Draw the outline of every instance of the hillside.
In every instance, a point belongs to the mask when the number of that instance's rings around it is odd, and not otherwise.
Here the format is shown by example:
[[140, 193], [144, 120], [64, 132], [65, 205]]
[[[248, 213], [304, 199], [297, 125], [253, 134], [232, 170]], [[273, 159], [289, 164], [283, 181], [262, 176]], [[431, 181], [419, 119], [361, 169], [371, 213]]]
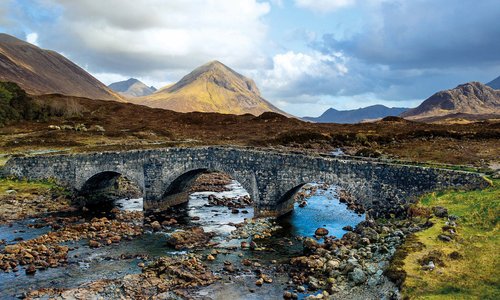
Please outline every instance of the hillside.
[[131, 78], [125, 81], [116, 82], [109, 85], [108, 87], [114, 91], [125, 97], [137, 97], [146, 96], [152, 94], [157, 90], [152, 86], [150, 87], [145, 84], [137, 79]]
[[409, 109], [407, 108], [398, 108], [396, 107], [390, 108], [383, 105], [374, 105], [366, 107], [352, 110], [337, 110], [333, 108], [326, 110], [323, 114], [318, 117], [304, 117], [303, 119], [310, 121], [321, 123], [335, 123], [352, 124], [361, 122], [367, 120], [371, 120], [380, 119], [389, 116], [397, 116]]
[[259, 115], [265, 112], [274, 112], [285, 114], [263, 98], [253, 80], [245, 77], [217, 61], [214, 61], [197, 68], [173, 85], [163, 88], [156, 92], [148, 96], [132, 99], [131, 102], [155, 108], [160, 108], [172, 110], [179, 112], [215, 112], [227, 114], [237, 114], [239, 115], [249, 113], [255, 115]]
[[0, 34], [0, 81], [8, 81], [16, 83], [28, 93], [38, 95], [38, 94], [57, 93], [67, 95], [85, 97], [95, 99], [122, 101], [121, 97], [107, 87], [87, 72], [63, 56], [54, 51], [45, 50], [6, 34]]
[[427, 99], [420, 105], [401, 114], [400, 116], [408, 119], [417, 120], [440, 117], [456, 114], [466, 114], [469, 116], [500, 115], [500, 91], [485, 85], [478, 82], [472, 82], [460, 85], [453, 89], [438, 92]]
[[500, 76], [491, 81], [486, 84], [488, 86], [496, 90], [500, 90]]

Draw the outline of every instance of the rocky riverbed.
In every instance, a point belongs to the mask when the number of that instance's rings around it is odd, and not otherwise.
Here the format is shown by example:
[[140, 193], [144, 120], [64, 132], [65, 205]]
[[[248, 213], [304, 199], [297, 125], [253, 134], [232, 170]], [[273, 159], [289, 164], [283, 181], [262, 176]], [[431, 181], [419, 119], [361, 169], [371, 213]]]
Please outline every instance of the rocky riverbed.
[[277, 219], [254, 219], [251, 200], [239, 184], [222, 175], [204, 177], [198, 185], [192, 188], [189, 202], [160, 214], [143, 216], [140, 199], [120, 200], [116, 209], [103, 213], [72, 211], [66, 207], [64, 213], [51, 213], [23, 220], [13, 220], [0, 227], [0, 262], [2, 289], [2, 298], [18, 297], [32, 299], [60, 298], [65, 299], [83, 298], [188, 299], [273, 299], [322, 298], [343, 299], [398, 299], [397, 279], [389, 263], [407, 235], [420, 228], [405, 219], [367, 219], [361, 206], [344, 191], [326, 185], [316, 184], [307, 185], [296, 197], [295, 211], [290, 215]]

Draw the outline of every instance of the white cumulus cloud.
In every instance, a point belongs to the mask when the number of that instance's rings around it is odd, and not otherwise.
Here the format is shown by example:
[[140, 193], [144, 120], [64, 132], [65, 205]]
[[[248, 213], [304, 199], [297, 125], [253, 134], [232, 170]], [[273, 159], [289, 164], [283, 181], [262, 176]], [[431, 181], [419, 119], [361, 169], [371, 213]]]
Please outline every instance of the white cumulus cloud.
[[322, 81], [326, 78], [332, 80], [337, 77], [342, 76], [348, 73], [348, 69], [345, 63], [346, 61], [345, 57], [340, 53], [325, 54], [315, 51], [307, 53], [289, 51], [285, 53], [278, 54], [273, 57], [273, 68], [265, 72], [264, 76], [261, 83], [265, 89], [276, 92], [288, 90], [296, 92], [304, 82], [318, 80]]
[[39, 34], [39, 42], [45, 47], [69, 53], [71, 57], [82, 65], [87, 65], [90, 71], [97, 73], [104, 72], [127, 74], [138, 76], [145, 75], [161, 70], [188, 70], [214, 59], [220, 60], [234, 67], [248, 67], [262, 64], [266, 61], [262, 50], [266, 41], [267, 28], [262, 19], [270, 10], [270, 3], [253, 0], [237, 0], [233, 1], [215, 0], [210, 1], [200, 0], [145, 0], [139, 2], [135, 0], [115, 0], [99, 1], [77, 0], [38, 0], [45, 9], [52, 8], [56, 13], [60, 11], [60, 16], [47, 25], [45, 32]]

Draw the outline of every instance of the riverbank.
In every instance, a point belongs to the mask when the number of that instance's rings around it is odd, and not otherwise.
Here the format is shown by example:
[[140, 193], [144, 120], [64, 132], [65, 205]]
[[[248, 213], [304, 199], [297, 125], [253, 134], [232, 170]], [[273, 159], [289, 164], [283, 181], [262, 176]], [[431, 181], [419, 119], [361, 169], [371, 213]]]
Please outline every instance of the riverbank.
[[[494, 254], [498, 246], [499, 180], [494, 181], [493, 187], [481, 191], [436, 193], [428, 195], [401, 215], [365, 219], [355, 201], [346, 196], [344, 191], [317, 184], [307, 185], [297, 196], [294, 214], [278, 220], [253, 220], [253, 211], [246, 192], [225, 174], [201, 175], [191, 190], [190, 203], [159, 216], [143, 216], [143, 212], [114, 210], [106, 215], [87, 215], [72, 209], [63, 191], [51, 183], [2, 180], [0, 195], [0, 206], [31, 200], [27, 214], [15, 214], [17, 220], [9, 219], [13, 227], [4, 226], [2, 231], [7, 237], [0, 246], [1, 267], [5, 271], [0, 280], [10, 284], [5, 297], [23, 297], [28, 299], [93, 297], [116, 298], [121, 297], [171, 299], [230, 297], [236, 299], [279, 299], [347, 299], [454, 298], [495, 298], [498, 294], [498, 256]], [[136, 199], [120, 201], [127, 208], [137, 208]], [[66, 201], [62, 206], [52, 206], [52, 198]], [[48, 203], [48, 207], [38, 207], [41, 203]], [[46, 196], [42, 202], [35, 196]], [[13, 194], [18, 198], [4, 198]], [[36, 214], [37, 207], [44, 213]]]
[[500, 256], [499, 252], [500, 240], [499, 230], [500, 202], [500, 180], [493, 180], [492, 187], [482, 190], [465, 192], [459, 191], [451, 191], [439, 193], [432, 193], [422, 198], [419, 203], [412, 208], [415, 220], [425, 221], [429, 227], [412, 235], [398, 251], [392, 264], [392, 268], [400, 277], [403, 296], [412, 299], [500, 299]]
[[5, 224], [14, 221], [39, 216], [47, 213], [54, 212], [68, 211], [73, 209], [71, 205], [68, 192], [64, 189], [51, 182], [30, 182], [23, 180], [0, 178], [0, 224]]

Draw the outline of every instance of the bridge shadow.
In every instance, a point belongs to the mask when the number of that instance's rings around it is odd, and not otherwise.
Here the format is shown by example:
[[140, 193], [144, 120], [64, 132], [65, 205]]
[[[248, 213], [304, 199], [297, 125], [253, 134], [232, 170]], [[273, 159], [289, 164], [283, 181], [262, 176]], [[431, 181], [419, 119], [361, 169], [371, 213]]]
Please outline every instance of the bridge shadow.
[[[80, 190], [76, 192], [75, 203], [85, 210], [100, 212], [110, 211], [118, 205], [127, 204], [127, 200], [142, 198], [144, 193], [143, 189], [140, 184], [135, 182], [128, 177], [120, 173], [113, 171], [105, 171], [96, 174], [87, 179]], [[117, 203], [119, 200], [120, 204]]]

